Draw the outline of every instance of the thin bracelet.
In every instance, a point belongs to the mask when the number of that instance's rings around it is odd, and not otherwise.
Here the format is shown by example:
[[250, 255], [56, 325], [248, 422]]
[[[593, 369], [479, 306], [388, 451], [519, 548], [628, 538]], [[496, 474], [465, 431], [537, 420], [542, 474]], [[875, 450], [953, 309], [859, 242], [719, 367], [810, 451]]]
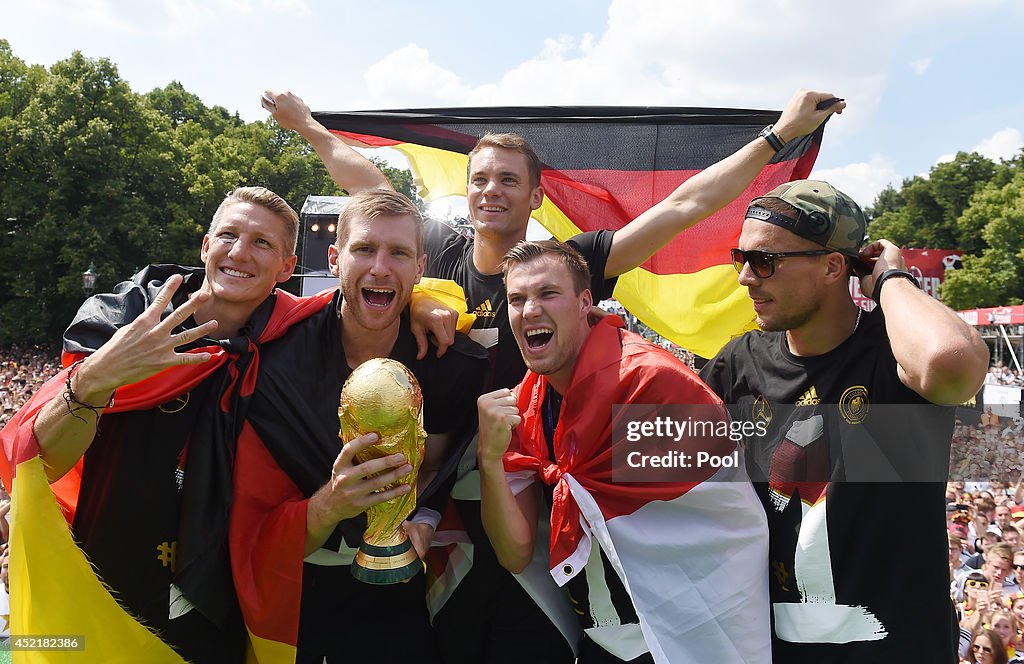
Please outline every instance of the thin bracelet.
[[[83, 402], [74, 393], [71, 382], [73, 375], [77, 372], [75, 371], [85, 360], [85, 358], [78, 360], [70, 365], [67, 369], [66, 388], [62, 395], [67, 410], [67, 414], [71, 415], [84, 422], [84, 419], [75, 413], [79, 410], [84, 409], [91, 410], [98, 419], [104, 409], [113, 406], [116, 389], [111, 395], [107, 402], [103, 405], [94, 405]], [[78, 405], [72, 408], [72, 404]]]

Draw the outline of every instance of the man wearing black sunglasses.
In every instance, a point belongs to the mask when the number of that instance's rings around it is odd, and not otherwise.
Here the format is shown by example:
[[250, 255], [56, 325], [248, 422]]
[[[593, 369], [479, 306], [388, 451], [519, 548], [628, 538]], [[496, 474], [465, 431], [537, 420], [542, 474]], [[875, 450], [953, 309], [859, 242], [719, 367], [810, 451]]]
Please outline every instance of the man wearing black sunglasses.
[[[702, 370], [702, 377], [739, 418], [765, 421], [769, 435], [748, 440], [745, 459], [768, 515], [770, 534], [770, 584], [773, 607], [773, 660], [780, 662], [884, 661], [913, 652], [928, 662], [955, 662], [956, 632], [947, 590], [948, 562], [945, 557], [942, 513], [954, 409], [935, 405], [961, 403], [974, 395], [984, 379], [989, 352], [978, 334], [947, 308], [921, 291], [897, 247], [884, 239], [863, 247], [867, 220], [854, 201], [825, 182], [799, 181], [782, 185], [750, 204], [732, 261], [750, 297], [759, 329], [732, 341]], [[893, 531], [877, 516], [894, 503], [923, 516], [922, 528]], [[871, 312], [861, 311], [851, 299], [849, 277], [859, 275], [862, 289], [880, 305]], [[883, 541], [893, 565], [875, 565], [876, 543]]]

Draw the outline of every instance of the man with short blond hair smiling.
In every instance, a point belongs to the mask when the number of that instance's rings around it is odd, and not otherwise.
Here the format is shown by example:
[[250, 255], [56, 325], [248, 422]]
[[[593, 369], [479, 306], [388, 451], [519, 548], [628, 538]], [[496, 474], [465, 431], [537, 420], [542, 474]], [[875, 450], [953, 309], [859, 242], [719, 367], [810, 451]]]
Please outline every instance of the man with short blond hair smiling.
[[[229, 193], [218, 208], [200, 248], [203, 270], [164, 265], [151, 266], [110, 293], [88, 299], [65, 335], [66, 358], [81, 358], [51, 380], [3, 431], [5, 445], [16, 459], [39, 451], [58, 497], [67, 508], [73, 533], [101, 577], [132, 615], [142, 619], [191, 662], [242, 662], [246, 637], [232, 586], [226, 544], [231, 487], [231, 458], [242, 396], [231, 372], [254, 379], [256, 347], [286, 329], [285, 319], [295, 320], [324, 305], [314, 300], [303, 302], [274, 289], [290, 278], [296, 262], [297, 215], [282, 198], [262, 187], [241, 187]], [[222, 400], [235, 406], [228, 410], [217, 408]]]
[[[370, 661], [381, 656], [390, 661], [434, 663], [440, 661], [427, 615], [424, 574], [397, 585], [372, 585], [356, 580], [349, 569], [366, 526], [363, 513], [368, 506], [409, 492], [409, 485], [390, 486], [413, 470], [400, 453], [356, 464], [356, 454], [377, 442], [375, 432], [357, 437], [339, 449], [338, 403], [343, 384], [353, 370], [368, 359], [388, 357], [405, 364], [416, 377], [423, 396], [423, 426], [428, 435], [423, 465], [419, 472], [419, 500], [447, 497], [440, 470], [452, 456], [461, 456], [475, 423], [473, 404], [487, 370], [484, 351], [462, 334], [442, 358], [432, 352], [417, 360], [417, 345], [410, 329], [408, 306], [413, 287], [422, 275], [425, 263], [420, 212], [405, 196], [390, 190], [366, 190], [352, 196], [339, 219], [337, 241], [329, 248], [328, 265], [339, 283], [328, 307], [291, 328], [287, 336], [265, 349], [261, 376], [237, 451], [236, 474], [247, 479], [237, 492], [231, 532], [233, 570], [248, 626], [259, 639], [296, 646], [298, 662]], [[426, 552], [433, 528], [417, 514], [405, 526], [420, 556]], [[383, 621], [403, 636], [382, 644], [379, 628]], [[275, 649], [257, 650], [257, 654], [274, 662]], [[345, 625], [345, 634], [339, 638], [338, 625]]]

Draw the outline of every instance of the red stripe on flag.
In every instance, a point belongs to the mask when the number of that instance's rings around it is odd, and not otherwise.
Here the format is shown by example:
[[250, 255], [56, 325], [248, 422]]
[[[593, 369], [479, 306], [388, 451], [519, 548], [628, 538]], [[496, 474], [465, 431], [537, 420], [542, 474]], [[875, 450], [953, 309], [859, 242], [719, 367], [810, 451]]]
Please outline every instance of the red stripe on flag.
[[[542, 179], [545, 194], [580, 230], [619, 229], [670, 194], [680, 184], [695, 175], [695, 171], [632, 172], [589, 170], [544, 172]], [[728, 250], [736, 246], [747, 206], [752, 199], [785, 182], [806, 177], [818, 154], [815, 147], [799, 160], [767, 165], [739, 197], [716, 213], [677, 236], [642, 266], [655, 274], [694, 274], [710, 266], [728, 264]]]
[[[476, 144], [478, 137], [451, 130], [445, 126], [424, 124], [404, 128], [414, 132], [417, 138], [416, 143], [450, 151], [455, 150], [464, 154], [468, 153]], [[373, 147], [387, 147], [402, 144], [406, 141], [349, 131], [329, 129], [333, 134], [352, 138]]]
[[356, 140], [370, 147], [390, 147], [401, 144], [403, 142], [395, 140], [366, 134], [362, 134], [354, 132], [334, 130], [330, 130], [332, 134]]

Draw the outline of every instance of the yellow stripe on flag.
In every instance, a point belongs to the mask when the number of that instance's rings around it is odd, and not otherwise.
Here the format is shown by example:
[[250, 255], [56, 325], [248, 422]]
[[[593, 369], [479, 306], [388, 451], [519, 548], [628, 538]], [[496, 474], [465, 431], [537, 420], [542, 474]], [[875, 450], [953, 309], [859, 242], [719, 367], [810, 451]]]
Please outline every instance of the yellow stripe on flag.
[[297, 652], [295, 647], [285, 643], [262, 638], [248, 631], [249, 640], [247, 644], [246, 664], [294, 664]]
[[13, 651], [13, 662], [19, 664], [106, 663], [184, 664], [184, 660], [152, 632], [129, 615], [115, 600], [97, 576], [82, 550], [77, 546], [46, 479], [41, 458], [36, 457], [20, 464], [14, 481], [11, 549], [9, 567], [11, 594], [11, 634], [30, 636], [73, 635], [83, 639], [84, 649], [63, 651]]
[[733, 266], [711, 266], [693, 274], [657, 275], [639, 267], [620, 276], [613, 295], [628, 310], [660, 334], [682, 347], [705, 358], [714, 357], [724, 344], [733, 338], [755, 328], [753, 307], [744, 289], [738, 285]]
[[409, 160], [418, 190], [418, 194], [425, 200], [430, 201], [449, 196], [466, 196], [468, 159], [466, 155], [445, 150], [408, 143], [401, 143], [391, 147], [403, 153]]

